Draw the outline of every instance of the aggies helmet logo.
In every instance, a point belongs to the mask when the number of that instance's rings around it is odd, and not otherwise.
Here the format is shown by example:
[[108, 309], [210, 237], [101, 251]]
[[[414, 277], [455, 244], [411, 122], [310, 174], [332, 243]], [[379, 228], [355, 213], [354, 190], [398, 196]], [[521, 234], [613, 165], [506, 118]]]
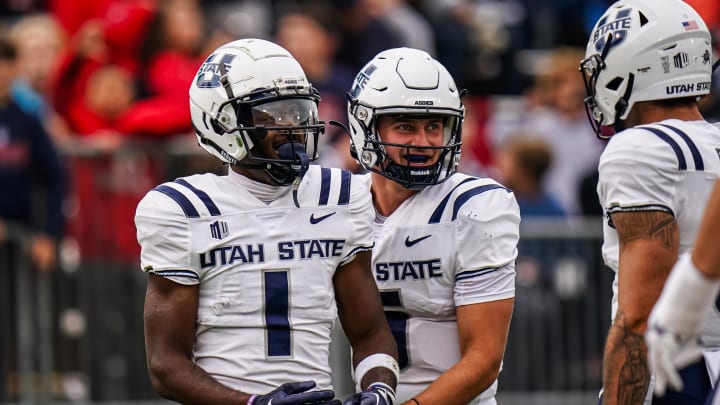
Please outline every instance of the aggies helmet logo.
[[207, 58], [198, 71], [196, 78], [196, 84], [198, 88], [214, 88], [220, 86], [220, 63], [224, 64], [225, 70], [228, 71], [233, 60], [235, 59], [236, 55], [228, 54], [223, 54], [220, 58], [219, 62], [215, 62], [219, 55], [217, 54], [212, 54]]

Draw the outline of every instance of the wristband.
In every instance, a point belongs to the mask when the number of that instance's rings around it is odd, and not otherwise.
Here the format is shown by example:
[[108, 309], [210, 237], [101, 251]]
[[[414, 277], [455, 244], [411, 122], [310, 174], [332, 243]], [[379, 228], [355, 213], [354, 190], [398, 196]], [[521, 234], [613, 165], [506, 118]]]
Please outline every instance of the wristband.
[[397, 361], [390, 355], [383, 353], [374, 353], [364, 358], [357, 366], [354, 370], [354, 376], [356, 383], [357, 391], [362, 391], [361, 384], [364, 375], [369, 371], [377, 367], [381, 367], [389, 369], [395, 376], [397, 381], [399, 381], [399, 366]]

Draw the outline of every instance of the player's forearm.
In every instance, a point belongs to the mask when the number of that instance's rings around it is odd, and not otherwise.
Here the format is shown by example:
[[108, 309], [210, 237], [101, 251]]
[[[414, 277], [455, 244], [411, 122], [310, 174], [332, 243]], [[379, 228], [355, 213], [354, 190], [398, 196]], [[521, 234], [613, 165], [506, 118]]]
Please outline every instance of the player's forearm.
[[[430, 404], [457, 405], [466, 404], [491, 386], [499, 374], [502, 357], [492, 356], [473, 358], [465, 357], [444, 373], [421, 393], [415, 397], [421, 405]], [[411, 401], [407, 405], [417, 405]], [[490, 360], [491, 357], [495, 360]]]
[[647, 366], [647, 351], [641, 329], [645, 326], [637, 325], [627, 325], [621, 311], [619, 311], [609, 333], [604, 355], [603, 378], [603, 405], [641, 405], [644, 400], [650, 380], [650, 372]]
[[164, 365], [149, 365], [149, 369], [153, 387], [160, 396], [183, 404], [209, 405], [214, 404], [243, 405], [247, 403], [250, 395], [229, 388], [219, 383], [201, 368], [188, 360], [188, 363], [179, 365], [170, 361]]

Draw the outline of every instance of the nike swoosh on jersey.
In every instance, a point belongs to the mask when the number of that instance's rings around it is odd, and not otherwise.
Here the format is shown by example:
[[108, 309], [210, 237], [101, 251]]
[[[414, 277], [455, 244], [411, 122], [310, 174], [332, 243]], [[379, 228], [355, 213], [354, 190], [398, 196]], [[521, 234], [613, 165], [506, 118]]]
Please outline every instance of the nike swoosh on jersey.
[[410, 247], [432, 236], [432, 234], [430, 234], [416, 239], [410, 240], [410, 239], [408, 235], [405, 240], [405, 245], [406, 247]]
[[315, 217], [312, 213], [309, 220], [311, 224], [316, 224], [326, 219], [335, 214], [336, 214], [336, 212], [332, 212], [332, 213], [324, 215], [325, 216]]

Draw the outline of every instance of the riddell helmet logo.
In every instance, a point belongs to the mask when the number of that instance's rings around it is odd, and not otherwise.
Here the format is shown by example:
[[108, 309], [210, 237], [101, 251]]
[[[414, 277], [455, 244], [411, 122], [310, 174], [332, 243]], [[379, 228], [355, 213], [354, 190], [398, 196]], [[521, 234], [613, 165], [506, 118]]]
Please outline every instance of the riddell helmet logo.
[[433, 106], [434, 104], [435, 103], [431, 100], [416, 100], [414, 104], [414, 105], [419, 106]]

